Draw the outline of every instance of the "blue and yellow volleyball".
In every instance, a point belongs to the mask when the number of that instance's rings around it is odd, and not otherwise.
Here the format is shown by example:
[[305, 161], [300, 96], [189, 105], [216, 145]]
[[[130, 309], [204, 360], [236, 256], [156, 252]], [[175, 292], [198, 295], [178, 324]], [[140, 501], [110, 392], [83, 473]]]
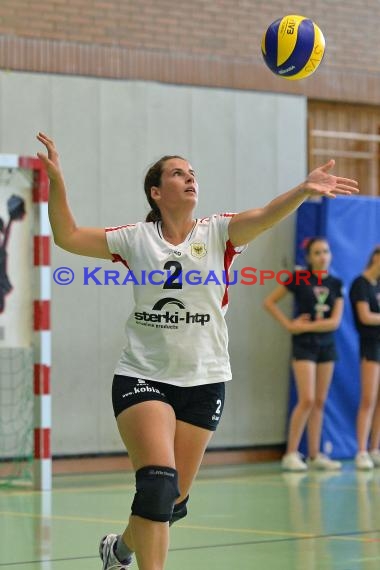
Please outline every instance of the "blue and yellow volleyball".
[[325, 40], [322, 32], [318, 26], [310, 19], [299, 15], [288, 15], [273, 22], [267, 29], [262, 38], [261, 49], [264, 60], [266, 64], [273, 73], [281, 77], [291, 80], [297, 80], [305, 78], [309, 76], [316, 71], [322, 60], [325, 52]]

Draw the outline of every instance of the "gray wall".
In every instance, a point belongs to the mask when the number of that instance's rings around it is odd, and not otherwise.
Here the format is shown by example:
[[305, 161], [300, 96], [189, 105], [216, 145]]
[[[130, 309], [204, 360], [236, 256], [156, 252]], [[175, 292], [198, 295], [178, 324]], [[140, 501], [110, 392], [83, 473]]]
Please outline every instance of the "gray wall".
[[[306, 101], [303, 97], [125, 81], [114, 81], [62, 76], [0, 72], [0, 152], [34, 155], [40, 147], [34, 137], [38, 130], [46, 131], [56, 140], [65, 174], [72, 208], [80, 225], [102, 226], [123, 224], [143, 219], [147, 211], [142, 185], [146, 167], [163, 154], [178, 153], [187, 157], [197, 172], [201, 190], [198, 215], [224, 211], [237, 211], [262, 205], [303, 179], [306, 169]], [[122, 450], [112, 413], [110, 391], [113, 368], [124, 342], [124, 321], [132, 307], [129, 287], [83, 285], [79, 278], [85, 266], [117, 269], [108, 262], [73, 256], [53, 246], [52, 267], [70, 266], [78, 276], [71, 286], [52, 285], [53, 356], [52, 382], [53, 404], [53, 454], [106, 452]], [[285, 441], [288, 385], [289, 337], [261, 308], [263, 297], [275, 284], [231, 287], [231, 305], [227, 317], [230, 333], [230, 349], [234, 379], [228, 386], [225, 415], [211, 446], [231, 446], [279, 443]], [[252, 266], [264, 269], [292, 268], [294, 217], [290, 217], [255, 241], [234, 267]]]

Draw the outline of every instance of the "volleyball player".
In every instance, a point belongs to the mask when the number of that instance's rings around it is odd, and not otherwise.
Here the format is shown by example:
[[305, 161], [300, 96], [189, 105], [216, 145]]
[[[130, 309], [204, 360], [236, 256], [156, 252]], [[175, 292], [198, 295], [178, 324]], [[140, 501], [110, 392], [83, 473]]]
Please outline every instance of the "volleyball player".
[[228, 304], [227, 288], [224, 283], [207, 286], [190, 285], [187, 278], [190, 270], [207, 274], [210, 269], [220, 275], [249, 242], [292, 212], [310, 196], [329, 196], [357, 192], [357, 182], [330, 174], [334, 160], [314, 170], [303, 183], [276, 198], [265, 207], [246, 211], [236, 215], [224, 214], [198, 219], [193, 216], [198, 197], [198, 185], [195, 172], [187, 160], [177, 156], [165, 156], [150, 168], [145, 179], [145, 193], [151, 209], [146, 221], [113, 228], [84, 228], [77, 225], [68, 204], [64, 180], [54, 142], [42, 132], [36, 137], [47, 148], [47, 154], [37, 153], [47, 170], [50, 181], [49, 216], [55, 243], [71, 253], [123, 262], [135, 274], [168, 271], [172, 277], [163, 277], [161, 285], [144, 284], [134, 286], [135, 306], [126, 325], [127, 342], [115, 370], [112, 393], [114, 411], [119, 431], [136, 472], [136, 492], [127, 527], [121, 535], [109, 534], [100, 541], [100, 554], [104, 570], [129, 568], [135, 551], [139, 570], [162, 570], [164, 566], [168, 550], [170, 524], [186, 515], [189, 492], [207, 446], [220, 420], [224, 404], [224, 383], [231, 378], [227, 344], [227, 331], [224, 317]]

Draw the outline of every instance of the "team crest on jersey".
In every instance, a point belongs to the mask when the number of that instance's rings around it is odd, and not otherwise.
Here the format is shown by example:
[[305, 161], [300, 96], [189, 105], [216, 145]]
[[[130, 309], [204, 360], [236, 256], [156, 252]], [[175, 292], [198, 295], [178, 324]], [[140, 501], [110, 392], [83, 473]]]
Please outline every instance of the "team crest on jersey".
[[206, 244], [202, 242], [193, 242], [191, 245], [191, 255], [194, 257], [199, 259], [205, 256], [207, 252], [206, 248]]

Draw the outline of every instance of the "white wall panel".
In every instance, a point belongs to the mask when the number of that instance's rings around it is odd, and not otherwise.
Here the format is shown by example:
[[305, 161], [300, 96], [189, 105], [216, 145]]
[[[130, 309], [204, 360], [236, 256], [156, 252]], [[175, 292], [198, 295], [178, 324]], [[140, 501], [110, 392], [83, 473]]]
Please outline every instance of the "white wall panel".
[[[134, 82], [0, 72], [0, 153], [35, 154], [39, 147], [34, 134], [44, 129], [55, 138], [59, 149], [73, 211], [79, 224], [98, 226], [117, 225], [144, 219], [148, 209], [143, 190], [143, 177], [148, 166], [163, 154], [179, 154], [189, 158], [198, 175], [200, 186], [199, 215], [207, 215], [216, 211], [236, 211], [260, 206], [303, 179], [306, 166], [306, 100], [302, 97]], [[123, 270], [123, 265], [71, 255], [53, 247], [53, 269], [64, 264], [76, 272], [76, 282], [63, 288], [53, 283], [53, 454], [90, 453], [122, 450], [112, 412], [110, 393], [113, 369], [124, 342], [124, 322], [132, 306], [131, 286], [82, 285], [83, 266]], [[289, 337], [262, 309], [262, 300], [274, 284], [230, 287], [231, 306], [227, 318], [230, 329], [230, 350], [234, 377], [227, 390], [228, 397], [224, 417], [212, 445], [217, 446], [259, 445], [284, 442], [287, 410]], [[264, 269], [292, 268], [294, 220], [290, 217], [252, 243], [233, 268], [251, 266]]]

